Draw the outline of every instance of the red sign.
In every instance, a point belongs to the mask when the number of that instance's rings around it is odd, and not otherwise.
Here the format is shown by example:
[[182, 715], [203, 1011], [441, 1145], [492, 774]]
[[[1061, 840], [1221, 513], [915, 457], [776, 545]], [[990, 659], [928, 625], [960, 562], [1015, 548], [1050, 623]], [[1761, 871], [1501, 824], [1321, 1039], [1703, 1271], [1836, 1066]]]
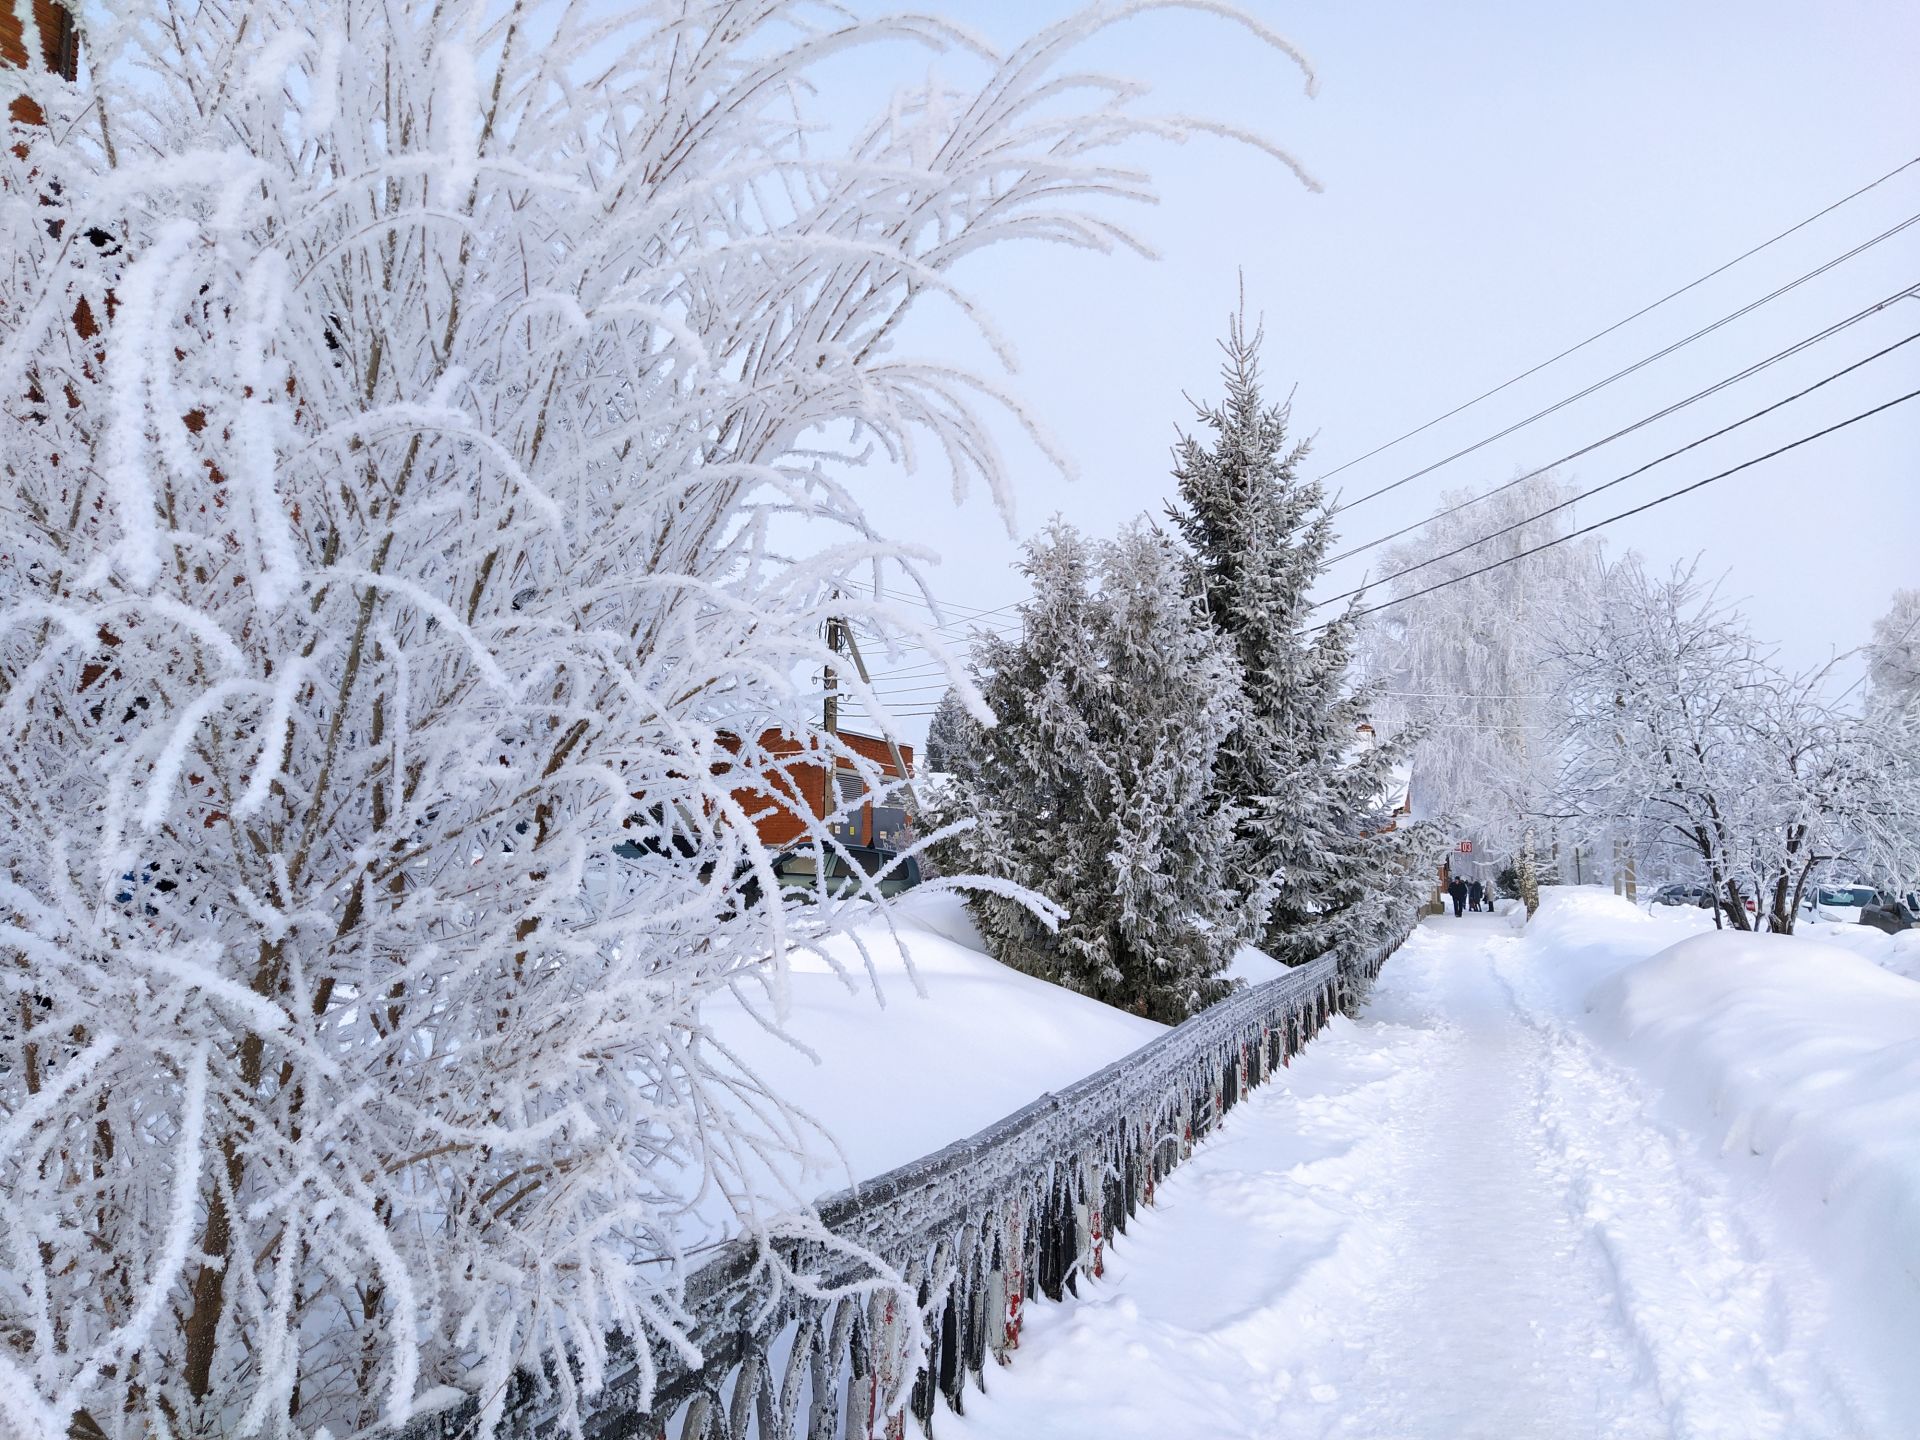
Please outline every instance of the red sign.
[[1463, 840], [1457, 843], [1457, 852], [1464, 854], [1472, 853], [1473, 845], [1471, 840]]

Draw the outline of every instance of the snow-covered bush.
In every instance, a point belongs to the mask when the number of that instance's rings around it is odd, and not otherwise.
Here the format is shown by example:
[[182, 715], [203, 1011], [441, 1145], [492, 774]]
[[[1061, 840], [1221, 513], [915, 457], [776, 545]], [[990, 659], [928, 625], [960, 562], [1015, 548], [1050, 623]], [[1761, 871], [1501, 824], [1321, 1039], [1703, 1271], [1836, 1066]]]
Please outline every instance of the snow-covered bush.
[[[1102, 250], [1128, 238], [1093, 204], [1148, 193], [1112, 146], [1213, 127], [1142, 113], [1139, 89], [1061, 70], [1076, 40], [1141, 6], [1098, 4], [1000, 58], [938, 18], [856, 19], [810, 3], [396, 4], [388, 0], [91, 0], [81, 8], [81, 78], [0, 69], [16, 121], [0, 154], [0, 720], [0, 1429], [42, 1437], [347, 1432], [405, 1417], [444, 1385], [478, 1395], [490, 1428], [513, 1369], [551, 1359], [566, 1422], [602, 1375], [613, 1330], [652, 1350], [684, 1345], [678, 1216], [715, 1193], [760, 1234], [791, 1199], [754, 1193], [755, 1155], [806, 1145], [805, 1127], [702, 1031], [702, 997], [733, 987], [778, 1021], [784, 953], [837, 921], [740, 904], [735, 881], [773, 882], [738, 790], [768, 773], [756, 736], [807, 724], [822, 621], [851, 573], [901, 560], [836, 474], [829, 447], [943, 454], [955, 481], [1003, 488], [978, 381], [893, 347], [916, 298], [952, 291], [952, 264], [991, 242], [1030, 237]], [[811, 77], [877, 42], [963, 51], [985, 80], [873, 96], [871, 64], [833, 70], [829, 114]]]

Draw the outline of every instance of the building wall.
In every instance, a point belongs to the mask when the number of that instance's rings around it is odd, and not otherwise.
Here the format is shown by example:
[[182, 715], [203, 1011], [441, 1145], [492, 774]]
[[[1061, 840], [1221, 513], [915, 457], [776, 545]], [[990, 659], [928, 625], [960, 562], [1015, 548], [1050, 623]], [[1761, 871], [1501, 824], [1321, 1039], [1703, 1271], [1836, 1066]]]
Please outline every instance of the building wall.
[[[803, 841], [813, 821], [831, 812], [828, 791], [830, 775], [837, 785], [860, 783], [858, 774], [839, 758], [822, 752], [818, 735], [798, 737], [771, 729], [758, 736], [758, 751], [768, 759], [755, 782], [733, 787], [733, 798], [754, 821], [760, 841], [772, 849], [786, 848]], [[871, 844], [891, 839], [891, 807], [878, 810], [867, 802], [833, 830], [846, 843]], [[842, 730], [836, 735], [840, 745], [876, 767], [883, 776], [901, 778], [886, 739]], [[901, 745], [899, 751], [910, 775], [914, 761], [912, 747]], [[727, 747], [738, 753], [738, 742]]]

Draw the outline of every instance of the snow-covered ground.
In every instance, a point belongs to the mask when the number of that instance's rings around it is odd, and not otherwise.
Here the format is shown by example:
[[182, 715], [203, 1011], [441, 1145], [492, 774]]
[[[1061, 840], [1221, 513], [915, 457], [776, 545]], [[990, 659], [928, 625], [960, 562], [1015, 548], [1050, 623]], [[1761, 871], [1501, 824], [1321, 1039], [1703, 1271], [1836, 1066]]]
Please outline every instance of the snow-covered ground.
[[1911, 1363], [1920, 1308], [1915, 1242], [1920, 1205], [1920, 987], [1820, 941], [1703, 934], [1697, 911], [1641, 912], [1598, 891], [1559, 891], [1524, 935], [1506, 916], [1427, 921], [1394, 960], [1358, 1022], [1339, 1021], [1273, 1084], [1254, 1092], [1112, 1249], [1106, 1277], [1063, 1306], [1034, 1306], [1017, 1359], [940, 1429], [950, 1437], [1214, 1436], [1565, 1440], [1580, 1437], [1816, 1440], [1920, 1436], [1920, 1368]]
[[737, 998], [710, 1003], [705, 1016], [713, 1034], [768, 1084], [815, 1120], [845, 1158], [782, 1178], [809, 1199], [874, 1176], [969, 1136], [1044, 1094], [1073, 1082], [1147, 1043], [1165, 1027], [1003, 966], [988, 956], [958, 897], [950, 892], [904, 896], [895, 906], [896, 934], [876, 923], [826, 942], [827, 953], [845, 970], [845, 978], [822, 956], [796, 956], [790, 973], [788, 1031], [811, 1055], [772, 1035]]

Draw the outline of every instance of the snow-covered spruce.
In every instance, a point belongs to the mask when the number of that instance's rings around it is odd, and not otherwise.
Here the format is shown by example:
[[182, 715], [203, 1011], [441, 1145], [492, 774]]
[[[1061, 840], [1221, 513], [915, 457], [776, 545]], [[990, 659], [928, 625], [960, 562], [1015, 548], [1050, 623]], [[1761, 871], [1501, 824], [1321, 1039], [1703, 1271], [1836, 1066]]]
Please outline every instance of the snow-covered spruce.
[[1262, 337], [1235, 320], [1224, 343], [1225, 404], [1199, 409], [1199, 421], [1213, 439], [1184, 438], [1176, 449], [1177, 502], [1169, 514], [1192, 553], [1191, 584], [1211, 625], [1230, 647], [1241, 676], [1236, 722], [1214, 761], [1215, 806], [1238, 813], [1226, 876], [1244, 936], [1286, 963], [1299, 963], [1335, 945], [1395, 930], [1426, 883], [1418, 871], [1436, 842], [1425, 825], [1394, 830], [1382, 804], [1404, 746], [1362, 744], [1358, 738], [1376, 700], [1369, 686], [1354, 687], [1350, 669], [1356, 638], [1352, 609], [1319, 621], [1308, 593], [1326, 564], [1334, 532], [1322, 488], [1297, 474], [1306, 446], [1288, 444], [1288, 408], [1266, 403], [1257, 364]]
[[[516, 1367], [548, 1368], [563, 1428], [603, 1373], [609, 1331], [676, 1350], [685, 1318], [676, 1228], [687, 1207], [718, 1193], [750, 1235], [794, 1202], [751, 1181], [810, 1138], [803, 1123], [704, 1031], [702, 1000], [729, 988], [778, 1023], [786, 953], [841, 925], [841, 915], [738, 906], [734, 877], [772, 878], [735, 789], [761, 772], [760, 733], [805, 725], [833, 593], [910, 556], [878, 536], [823, 454], [841, 436], [910, 460], [924, 446], [1006, 498], [983, 401], [996, 385], [892, 348], [914, 297], [954, 290], [953, 263], [998, 240], [1039, 237], [1098, 251], [1128, 241], [1103, 202], [1149, 195], [1112, 146], [1207, 127], [1142, 111], [1139, 87], [1062, 74], [1075, 41], [1143, 6], [1095, 4], [1000, 58], [939, 18], [852, 19], [828, 4], [396, 5], [370, 0], [244, 0], [220, 6], [101, 0], [81, 8], [82, 79], [0, 69], [16, 100], [0, 161], [0, 382], [7, 498], [0, 521], [0, 1429], [42, 1437], [359, 1432], [451, 1387], [479, 1396], [485, 1433]], [[876, 42], [958, 51], [985, 79], [868, 97], [867, 124], [815, 126], [815, 72]], [[837, 106], [861, 104], [859, 67], [833, 73]], [[936, 641], [908, 619], [873, 613], [867, 624]]]
[[1210, 781], [1221, 741], [1236, 719], [1238, 680], [1229, 652], [1200, 620], [1182, 585], [1183, 559], [1165, 537], [1138, 523], [1098, 546], [1057, 521], [1029, 549], [1024, 567], [1034, 594], [1021, 608], [1021, 639], [983, 639], [975, 650], [975, 676], [998, 721], [960, 744], [953, 807], [978, 823], [958, 839], [952, 864], [1030, 888], [1058, 906], [1059, 916], [1040, 916], [1020, 903], [987, 893], [974, 899], [975, 918], [998, 959], [1155, 1019], [1179, 1020], [1226, 991], [1221, 975], [1236, 945], [1234, 898], [1223, 883], [1226, 853], [1238, 812], [1218, 804]]

